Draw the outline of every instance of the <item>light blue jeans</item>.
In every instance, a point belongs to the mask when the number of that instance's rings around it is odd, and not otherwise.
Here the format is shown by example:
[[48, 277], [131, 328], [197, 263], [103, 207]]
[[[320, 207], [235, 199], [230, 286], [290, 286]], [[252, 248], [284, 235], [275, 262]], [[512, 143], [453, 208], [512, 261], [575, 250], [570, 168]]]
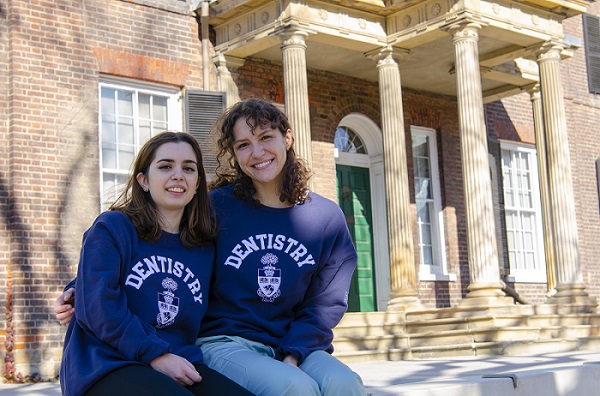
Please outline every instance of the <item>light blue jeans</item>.
[[199, 338], [196, 343], [201, 347], [204, 357], [204, 364], [228, 377], [258, 396], [361, 396], [365, 396], [366, 392], [360, 376], [354, 372], [350, 368], [328, 353], [323, 351], [315, 351], [308, 356], [298, 368], [274, 359], [275, 350], [267, 345], [235, 336], [215, 336]]

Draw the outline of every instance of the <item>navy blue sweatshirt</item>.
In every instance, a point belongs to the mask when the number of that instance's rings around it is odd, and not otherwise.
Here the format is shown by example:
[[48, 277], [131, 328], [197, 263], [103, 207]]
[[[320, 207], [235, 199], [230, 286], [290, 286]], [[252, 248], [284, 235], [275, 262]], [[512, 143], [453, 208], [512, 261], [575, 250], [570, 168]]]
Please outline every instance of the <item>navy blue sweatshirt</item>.
[[217, 214], [219, 233], [217, 240], [217, 258], [214, 276], [210, 291], [210, 303], [200, 331], [200, 337], [220, 335], [238, 336], [269, 345], [276, 349], [279, 360], [291, 353], [302, 361], [312, 351], [321, 350], [332, 352], [332, 329], [338, 324], [346, 310], [349, 286], [358, 259], [341, 209], [332, 201], [311, 192], [306, 203], [287, 208], [256, 207], [234, 197], [232, 185], [211, 191]]
[[214, 245], [191, 248], [182, 247], [179, 235], [164, 233], [158, 241], [151, 243], [139, 239], [133, 225], [122, 212], [110, 211], [101, 214], [84, 235], [76, 282], [75, 315], [67, 330], [60, 373], [61, 386], [64, 395], [82, 395], [97, 381], [113, 370], [128, 365], [149, 365], [152, 360], [168, 352], [181, 356], [193, 363], [202, 363], [202, 351], [194, 345], [207, 305], [209, 284], [214, 262]]

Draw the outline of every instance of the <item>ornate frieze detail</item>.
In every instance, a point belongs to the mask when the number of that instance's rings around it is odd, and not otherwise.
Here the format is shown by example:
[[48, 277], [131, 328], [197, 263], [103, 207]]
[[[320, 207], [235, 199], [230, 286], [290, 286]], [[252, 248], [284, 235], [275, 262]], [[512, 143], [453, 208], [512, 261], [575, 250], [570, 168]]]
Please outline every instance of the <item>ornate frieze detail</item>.
[[279, 2], [273, 2], [262, 7], [258, 7], [249, 11], [230, 18], [224, 23], [215, 27], [216, 33], [217, 45], [221, 45], [228, 42], [236, 41], [243, 38], [247, 35], [254, 32], [258, 29], [264, 30], [264, 28], [275, 22], [280, 14], [279, 6]]
[[427, 21], [429, 18], [427, 14], [427, 4], [422, 7], [418, 9], [418, 19], [419, 23], [423, 23]]
[[[562, 33], [562, 26], [559, 19], [547, 13], [540, 13], [538, 9], [527, 7], [519, 2], [499, 2], [491, 0], [480, 0], [477, 9], [465, 10], [456, 6], [457, 2], [453, 0], [431, 0], [429, 1], [417, 2], [415, 6], [405, 9], [390, 17], [388, 21], [388, 34], [407, 34], [411, 35], [417, 32], [434, 29], [464, 16], [460, 11], [472, 11], [471, 15], [476, 15], [485, 20], [485, 24], [509, 31], [518, 30], [537, 37], [540, 33], [554, 36]], [[460, 2], [463, 7], [465, 2]]]
[[428, 26], [433, 22], [439, 22], [442, 18], [446, 23], [449, 17], [451, 19], [456, 15], [451, 13], [453, 7], [457, 2], [454, 0], [435, 0], [431, 1], [419, 2], [417, 6], [411, 8], [398, 13], [390, 18], [388, 25], [390, 29], [388, 33], [393, 34], [408, 29], [417, 29], [417, 32], [427, 30]]
[[550, 15], [543, 13], [539, 13], [536, 9], [522, 6], [520, 3], [514, 2], [498, 2], [490, 0], [486, 1], [481, 1], [479, 10], [482, 16], [487, 16], [491, 18], [489, 24], [508, 29], [521, 29], [519, 30], [531, 29], [538, 31], [542, 30], [550, 34], [559, 34], [562, 30], [562, 25], [558, 20]]
[[245, 9], [243, 13], [235, 15], [222, 24], [217, 26], [217, 46], [228, 44], [229, 49], [243, 47], [250, 41], [263, 38], [272, 34], [272, 30], [289, 20], [315, 31], [330, 35], [339, 35], [360, 41], [382, 43], [389, 37], [398, 45], [405, 39], [418, 41], [417, 36], [440, 29], [445, 30], [460, 19], [475, 17], [483, 21], [483, 26], [492, 26], [496, 29], [525, 35], [558, 37], [563, 32], [559, 18], [553, 18], [551, 14], [544, 14], [519, 2], [498, 2], [490, 0], [480, 0], [476, 10], [463, 1], [451, 0], [430, 0], [418, 2], [386, 17], [356, 11], [349, 7], [344, 7], [332, 2], [323, 2], [315, 0], [293, 1], [289, 7], [284, 5], [288, 3], [283, 0], [277, 0], [258, 7]]
[[319, 12], [319, 18], [320, 16], [321, 20], [326, 21], [328, 19], [329, 15], [328, 11], [324, 9], [320, 9]]
[[265, 11], [264, 11], [261, 16], [261, 20], [263, 24], [263, 25], [268, 23], [270, 18], [269, 12]]

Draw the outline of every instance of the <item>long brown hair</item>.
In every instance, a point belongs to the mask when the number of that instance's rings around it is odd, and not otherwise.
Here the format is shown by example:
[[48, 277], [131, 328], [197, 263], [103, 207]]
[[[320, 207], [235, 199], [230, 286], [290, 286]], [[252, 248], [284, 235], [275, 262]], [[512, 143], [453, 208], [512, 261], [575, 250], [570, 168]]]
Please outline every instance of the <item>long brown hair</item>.
[[167, 131], [158, 134], [149, 139], [140, 150], [134, 162], [132, 173], [127, 182], [125, 189], [114, 204], [110, 206], [109, 210], [122, 211], [130, 220], [136, 229], [139, 238], [154, 243], [161, 235], [162, 231], [159, 221], [159, 215], [150, 194], [145, 193], [135, 178], [140, 172], [146, 175], [159, 147], [167, 143], [188, 143], [192, 148], [195, 154], [198, 167], [198, 185], [196, 193], [190, 202], [186, 205], [180, 224], [180, 240], [184, 246], [189, 247], [203, 245], [213, 240], [216, 235], [216, 224], [210, 198], [208, 192], [206, 177], [202, 159], [202, 154], [198, 143], [192, 135], [185, 133]]
[[[268, 127], [281, 132], [284, 136], [291, 127], [286, 115], [271, 103], [261, 99], [252, 98], [237, 103], [233, 106], [222, 116], [217, 124], [217, 129], [219, 136], [217, 143], [219, 150], [217, 157], [218, 165], [215, 171], [216, 178], [210, 183], [210, 188], [215, 188], [231, 184], [234, 186], [234, 194], [241, 199], [258, 204], [260, 202], [256, 198], [256, 191], [251, 178], [242, 171], [236, 160], [233, 147], [234, 139], [234, 126], [238, 119], [244, 118], [253, 131], [259, 127], [264, 128]], [[296, 156], [293, 141], [287, 153], [285, 164], [282, 170], [283, 176], [279, 201], [291, 204], [302, 203], [307, 199], [308, 191], [308, 180], [310, 176], [310, 172], [304, 161]]]

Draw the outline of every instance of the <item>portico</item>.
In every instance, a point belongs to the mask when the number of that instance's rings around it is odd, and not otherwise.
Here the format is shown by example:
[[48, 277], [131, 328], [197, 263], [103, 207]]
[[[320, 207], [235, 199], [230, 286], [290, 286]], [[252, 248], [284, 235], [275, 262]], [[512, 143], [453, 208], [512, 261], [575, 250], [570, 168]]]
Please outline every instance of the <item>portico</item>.
[[[389, 282], [389, 304], [378, 309], [394, 313], [423, 309], [419, 296], [414, 243], [415, 223], [409, 187], [406, 123], [403, 114], [403, 89], [456, 98], [458, 110], [461, 166], [465, 212], [469, 283], [459, 307], [512, 306], [515, 300], [505, 294], [501, 275], [489, 172], [487, 136], [483, 110], [485, 104], [523, 92], [540, 92], [539, 99], [532, 99], [543, 201], [546, 257], [549, 261], [548, 284], [553, 286], [556, 271], [556, 296], [547, 300], [549, 304], [572, 303], [575, 311], [588, 312], [595, 310], [596, 302], [588, 297], [580, 269], [570, 167], [565, 116], [558, 66], [561, 58], [570, 56], [573, 47], [565, 41], [561, 23], [562, 19], [585, 12], [588, 1], [559, 2], [540, 0], [499, 3], [490, 1], [420, 1], [416, 2], [364, 0], [350, 1], [232, 1], [211, 2], [209, 23], [215, 30], [215, 47], [219, 89], [228, 93], [228, 104], [238, 99], [235, 72], [246, 59], [263, 59], [281, 64], [286, 111], [294, 128], [300, 154], [316, 169], [324, 163], [314, 157], [310, 96], [311, 88], [306, 77], [307, 69], [323, 70], [375, 82], [379, 87], [381, 119], [372, 120], [381, 126], [385, 183], [385, 216], [388, 224], [376, 232], [387, 241], [389, 263], [375, 262], [374, 266], [389, 266], [389, 280], [376, 280]], [[317, 177], [312, 187], [323, 195], [327, 193]]]

